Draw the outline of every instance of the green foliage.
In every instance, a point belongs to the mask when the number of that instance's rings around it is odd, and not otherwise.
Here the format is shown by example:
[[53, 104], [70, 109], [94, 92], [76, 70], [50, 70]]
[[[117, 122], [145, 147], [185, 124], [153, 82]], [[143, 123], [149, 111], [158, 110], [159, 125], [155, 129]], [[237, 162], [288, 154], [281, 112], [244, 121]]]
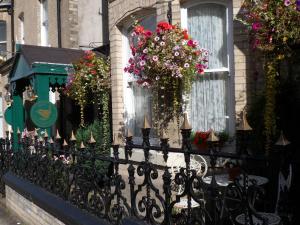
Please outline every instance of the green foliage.
[[92, 133], [94, 138], [96, 141], [95, 148], [96, 146], [96, 154], [101, 154], [108, 155], [110, 151], [110, 138], [109, 140], [110, 134], [109, 134], [108, 138], [106, 135], [106, 131], [107, 127], [105, 127], [105, 123], [103, 121], [95, 120], [93, 123], [85, 127], [81, 127], [78, 129], [76, 134], [77, 144], [78, 148], [80, 145], [82, 141], [86, 147], [87, 146], [90, 139]]
[[[95, 152], [96, 155], [100, 155], [109, 156], [110, 152], [110, 133], [106, 133], [106, 129], [108, 129], [103, 121], [95, 120], [93, 123], [85, 127], [82, 127], [78, 129], [76, 135], [77, 143], [77, 147], [79, 147], [82, 141], [86, 147], [87, 148], [82, 151], [88, 151], [90, 155], [92, 150], [92, 149], [88, 148], [89, 144], [88, 143], [90, 139], [92, 133], [95, 140], [96, 140], [95, 147], [96, 151]], [[98, 174], [104, 174], [108, 172], [108, 167], [109, 169], [110, 162], [100, 160], [96, 160], [95, 163], [95, 167]], [[92, 161], [88, 160], [86, 160], [82, 165], [85, 170], [89, 173], [92, 167]]]

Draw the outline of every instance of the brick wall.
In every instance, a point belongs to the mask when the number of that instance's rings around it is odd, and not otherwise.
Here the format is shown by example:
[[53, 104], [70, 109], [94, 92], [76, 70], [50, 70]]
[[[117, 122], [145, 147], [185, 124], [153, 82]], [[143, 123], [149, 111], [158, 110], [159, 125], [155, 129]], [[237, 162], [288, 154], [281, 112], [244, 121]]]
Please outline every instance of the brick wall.
[[63, 223], [36, 205], [32, 202], [25, 198], [21, 195], [8, 186], [5, 187], [6, 191], [6, 204], [7, 208], [19, 216], [26, 224], [31, 225], [64, 225], [64, 223]]

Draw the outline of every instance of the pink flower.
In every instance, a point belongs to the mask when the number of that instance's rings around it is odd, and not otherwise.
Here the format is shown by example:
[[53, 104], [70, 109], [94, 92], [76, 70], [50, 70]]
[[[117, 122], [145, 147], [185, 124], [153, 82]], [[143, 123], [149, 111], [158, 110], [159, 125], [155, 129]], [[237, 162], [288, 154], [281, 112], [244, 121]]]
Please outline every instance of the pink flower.
[[284, 3], [285, 6], [289, 6], [291, 3], [291, 1], [289, 0], [285, 0]]
[[144, 66], [146, 64], [145, 60], [141, 60], [143, 61], [140, 61], [140, 66]]
[[252, 25], [252, 29], [255, 31], [259, 30], [262, 26], [261, 25], [259, 22], [254, 22]]
[[143, 52], [144, 54], [148, 53], [148, 49], [144, 49]]
[[193, 40], [189, 40], [187, 43], [188, 46], [195, 47], [194, 42]]
[[158, 56], [153, 56], [152, 59], [153, 61], [157, 62], [158, 60]]

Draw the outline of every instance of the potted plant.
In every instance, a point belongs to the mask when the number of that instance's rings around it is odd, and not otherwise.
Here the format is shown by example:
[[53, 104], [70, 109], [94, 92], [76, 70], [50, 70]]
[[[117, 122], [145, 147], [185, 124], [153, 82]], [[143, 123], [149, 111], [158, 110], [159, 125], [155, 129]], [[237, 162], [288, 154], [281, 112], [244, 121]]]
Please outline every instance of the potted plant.
[[[196, 146], [200, 151], [204, 151], [207, 150], [208, 146], [207, 144], [207, 140], [209, 136], [211, 131], [210, 130], [208, 131], [200, 131], [192, 132], [191, 136], [191, 140], [192, 144]], [[219, 139], [219, 147], [225, 146], [224, 145], [225, 143], [230, 140], [229, 134], [225, 131], [221, 131], [223, 132], [217, 132], [216, 135]]]
[[202, 76], [207, 66], [207, 61], [208, 51], [200, 47], [196, 40], [191, 39], [186, 30], [181, 29], [179, 25], [172, 25], [166, 22], [161, 22], [157, 24], [156, 32], [152, 32], [145, 29], [136, 22], [132, 34], [130, 48], [131, 46], [132, 56], [124, 70], [129, 73], [134, 77], [137, 84], [145, 88], [150, 88], [152, 92], [153, 123], [155, 128], [160, 129], [165, 129], [170, 121], [179, 117], [182, 113], [182, 106], [185, 102], [183, 96], [190, 92], [192, 83], [198, 76]]
[[207, 150], [208, 147], [207, 142], [208, 136], [209, 138], [210, 131], [203, 132], [201, 131], [195, 131], [197, 132], [192, 132], [191, 138], [192, 144], [196, 146], [198, 150], [203, 151]]

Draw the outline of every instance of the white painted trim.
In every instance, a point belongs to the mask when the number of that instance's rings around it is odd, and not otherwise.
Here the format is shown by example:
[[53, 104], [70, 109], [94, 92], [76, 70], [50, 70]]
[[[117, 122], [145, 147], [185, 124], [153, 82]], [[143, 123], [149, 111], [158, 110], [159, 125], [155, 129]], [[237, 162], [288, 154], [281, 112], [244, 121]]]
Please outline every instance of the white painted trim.
[[205, 69], [204, 72], [207, 73], [223, 72], [229, 72], [229, 69], [224, 67], [225, 68], [211, 69]]

